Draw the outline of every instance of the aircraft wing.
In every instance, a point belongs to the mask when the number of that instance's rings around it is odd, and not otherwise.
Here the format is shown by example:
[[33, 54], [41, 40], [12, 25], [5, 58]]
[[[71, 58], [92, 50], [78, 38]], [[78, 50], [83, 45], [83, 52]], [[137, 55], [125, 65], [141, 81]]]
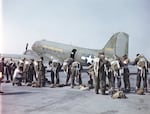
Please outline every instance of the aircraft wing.
[[40, 56], [39, 56], [34, 52], [32, 50], [28, 50], [23, 54], [0, 54], [0, 57], [3, 57], [7, 60], [13, 59], [15, 61], [22, 60], [20, 59], [26, 58], [28, 60], [32, 59], [37, 60], [41, 59], [40, 58]]

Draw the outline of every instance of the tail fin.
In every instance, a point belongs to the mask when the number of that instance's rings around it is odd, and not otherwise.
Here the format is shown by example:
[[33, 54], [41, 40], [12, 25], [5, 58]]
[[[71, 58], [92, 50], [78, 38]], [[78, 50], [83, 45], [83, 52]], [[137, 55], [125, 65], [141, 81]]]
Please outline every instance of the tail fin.
[[110, 39], [104, 47], [103, 50], [106, 56], [111, 57], [113, 57], [113, 55], [118, 55], [116, 56], [121, 57], [126, 54], [128, 57], [128, 49], [129, 35], [127, 33], [121, 32], [117, 32], [119, 33], [115, 33]]

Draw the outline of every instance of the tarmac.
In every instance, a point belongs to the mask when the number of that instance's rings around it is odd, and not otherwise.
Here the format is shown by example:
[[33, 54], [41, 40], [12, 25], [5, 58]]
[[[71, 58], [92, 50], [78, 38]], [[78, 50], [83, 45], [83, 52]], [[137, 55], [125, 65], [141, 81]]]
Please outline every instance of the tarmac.
[[[67, 86], [59, 88], [50, 88], [47, 84], [46, 87], [39, 88], [35, 88], [28, 86], [14, 86], [13, 87], [11, 83], [2, 83], [2, 87], [0, 88], [5, 92], [2, 94], [0, 94], [0, 114], [128, 114], [126, 113], [135, 114], [150, 114], [150, 89], [148, 89], [149, 92], [144, 95], [139, 95], [135, 94], [135, 82], [136, 76], [130, 76], [131, 86], [132, 90], [130, 91], [132, 92], [125, 95], [129, 98], [125, 99], [112, 99], [110, 95], [107, 95], [95, 94], [94, 89], [84, 91], [80, 90], [78, 86], [74, 88]], [[89, 78], [87, 74], [86, 73], [82, 73], [83, 84], [84, 83], [86, 84]], [[66, 78], [63, 72], [61, 72], [60, 75], [60, 83], [64, 83]], [[123, 87], [123, 83], [122, 81], [122, 85]], [[46, 75], [49, 76], [49, 74]]]

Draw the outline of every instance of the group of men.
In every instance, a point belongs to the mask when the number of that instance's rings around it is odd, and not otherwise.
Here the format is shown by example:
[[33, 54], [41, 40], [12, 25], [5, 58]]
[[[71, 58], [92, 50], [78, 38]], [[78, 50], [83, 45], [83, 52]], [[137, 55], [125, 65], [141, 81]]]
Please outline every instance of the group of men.
[[[95, 80], [95, 93], [98, 94], [100, 89], [102, 94], [105, 94], [107, 86], [109, 90], [111, 90], [108, 92], [113, 93], [115, 90], [115, 82], [117, 79], [117, 88], [119, 92], [121, 89], [121, 75], [123, 75], [124, 89], [125, 92], [130, 92], [130, 80], [129, 78], [130, 74], [129, 69], [128, 67], [129, 63], [133, 65], [137, 65], [137, 70], [138, 68], [137, 74], [136, 87], [136, 91], [138, 91], [141, 87], [141, 79], [143, 79], [143, 85], [142, 90], [143, 88], [146, 93], [147, 91], [147, 78], [148, 66], [148, 62], [144, 56], [139, 54], [138, 53], [135, 60], [132, 64], [129, 60], [127, 56], [128, 55], [125, 55], [121, 58], [120, 58], [116, 56], [111, 60], [106, 58], [104, 54], [105, 53], [99, 53], [98, 57], [96, 58], [95, 59], [93, 63], [89, 68], [89, 72], [88, 72], [91, 77]], [[108, 78], [108, 80], [109, 84], [107, 85], [106, 82], [106, 78]]]
[[[101, 90], [101, 94], [105, 94], [107, 87], [112, 93], [115, 89], [115, 82], [117, 79], [117, 89], [121, 91], [121, 75], [123, 75], [124, 88], [125, 92], [130, 92], [130, 81], [129, 77], [130, 73], [129, 70], [128, 65], [130, 62], [127, 56], [128, 55], [125, 55], [121, 58], [120, 58], [116, 56], [115, 55], [113, 59], [110, 59], [106, 58], [104, 53], [99, 53], [97, 57], [95, 58], [93, 62], [88, 68], [88, 72], [90, 79], [88, 83], [90, 87], [94, 87], [93, 82], [94, 79], [95, 83], [95, 93], [97, 94], [99, 93], [99, 89]], [[21, 86], [21, 83], [24, 82], [28, 84], [32, 84], [33, 80], [34, 81], [38, 82], [36, 83], [38, 87], [44, 87], [46, 83], [46, 79], [45, 74], [46, 68], [43, 63], [43, 58], [42, 56], [40, 60], [35, 62], [33, 59], [29, 61], [27, 61], [24, 59], [20, 61], [16, 64], [12, 60], [12, 59], [8, 62], [4, 63], [4, 58], [1, 58], [0, 65], [0, 82], [3, 78], [4, 74], [4, 67], [6, 68], [5, 72], [7, 81], [9, 82], [9, 77], [13, 84], [14, 85], [17, 81], [17, 84]], [[81, 76], [82, 68], [81, 64], [77, 61], [75, 60], [75, 56], [76, 50], [72, 50], [72, 52], [70, 55], [70, 57], [65, 60], [64, 61], [62, 65], [57, 61], [56, 60], [50, 61], [49, 62], [49, 67], [48, 72], [51, 72], [51, 79], [50, 83], [54, 86], [55, 84], [59, 85], [60, 83], [59, 76], [59, 72], [62, 68], [66, 74], [66, 84], [64, 85], [70, 85], [68, 82], [71, 77], [71, 88], [74, 88], [75, 84], [75, 81], [79, 83], [80, 86], [82, 84], [82, 80]], [[145, 57], [139, 54], [137, 54], [136, 58], [132, 65], [137, 65], [137, 75], [136, 86], [136, 90], [140, 89], [141, 83], [141, 79], [143, 79], [143, 88], [146, 92], [147, 90], [147, 79], [148, 65], [147, 67], [148, 62]], [[107, 77], [108, 79], [108, 85], [106, 82]], [[122, 74], [121, 70], [123, 70]], [[55, 79], [56, 77], [56, 81], [55, 83]]]
[[1, 82], [4, 77], [5, 74], [6, 78], [6, 83], [12, 82], [13, 85], [17, 84], [17, 85], [21, 86], [23, 82], [27, 84], [31, 84], [34, 80], [38, 81], [40, 86], [44, 86], [45, 82], [44, 79], [45, 81], [45, 67], [43, 63], [43, 57], [41, 57], [41, 59], [37, 61], [34, 61], [32, 58], [29, 62], [29, 60], [27, 61], [24, 57], [24, 59], [17, 62], [17, 63], [11, 59], [11, 60], [5, 62], [5, 58], [3, 58], [5, 57], [1, 58], [0, 63], [0, 70], [1, 76], [0, 80]]

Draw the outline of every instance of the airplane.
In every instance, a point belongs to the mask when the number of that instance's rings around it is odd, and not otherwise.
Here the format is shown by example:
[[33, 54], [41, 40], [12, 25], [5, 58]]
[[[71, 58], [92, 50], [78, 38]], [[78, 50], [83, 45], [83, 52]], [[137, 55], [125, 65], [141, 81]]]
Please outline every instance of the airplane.
[[[62, 64], [64, 60], [70, 56], [72, 50], [77, 50], [75, 57], [75, 60], [79, 62], [83, 65], [86, 65], [92, 62], [94, 58], [98, 55], [99, 52], [104, 52], [106, 57], [112, 58], [115, 54], [116, 55], [119, 57], [121, 57], [126, 54], [128, 57], [128, 48], [129, 36], [127, 33], [123, 32], [118, 32], [112, 35], [112, 36], [106, 44], [103, 49], [90, 49], [76, 46], [54, 42], [45, 40], [37, 41], [32, 45], [32, 50], [29, 50], [27, 49], [28, 45], [27, 43], [26, 50], [23, 55], [20, 56], [18, 55], [15, 56], [21, 58], [27, 58], [31, 59], [31, 58], [36, 60], [40, 58], [40, 57], [44, 57], [44, 59], [45, 61], [56, 60], [60, 61]], [[7, 55], [0, 55], [5, 57], [9, 55]], [[11, 56], [12, 55], [8, 56], [11, 57]]]
[[114, 34], [107, 43], [104, 47], [104, 48], [100, 50], [101, 49], [91, 49], [69, 45], [56, 42], [48, 41], [45, 40], [37, 41], [32, 45], [32, 50], [38, 54], [39, 56], [43, 56], [44, 58], [49, 60], [50, 59], [56, 59], [62, 62], [67, 58], [70, 56], [72, 50], [77, 50], [75, 58], [78, 61], [83, 64], [91, 63], [94, 58], [95, 57], [97, 56], [99, 52], [104, 52], [106, 56], [107, 57], [112, 58], [114, 54], [115, 55], [118, 55], [116, 56], [121, 57], [126, 54], [127, 56], [128, 54], [128, 45], [129, 35], [127, 33], [121, 32], [117, 32], [119, 33]]

